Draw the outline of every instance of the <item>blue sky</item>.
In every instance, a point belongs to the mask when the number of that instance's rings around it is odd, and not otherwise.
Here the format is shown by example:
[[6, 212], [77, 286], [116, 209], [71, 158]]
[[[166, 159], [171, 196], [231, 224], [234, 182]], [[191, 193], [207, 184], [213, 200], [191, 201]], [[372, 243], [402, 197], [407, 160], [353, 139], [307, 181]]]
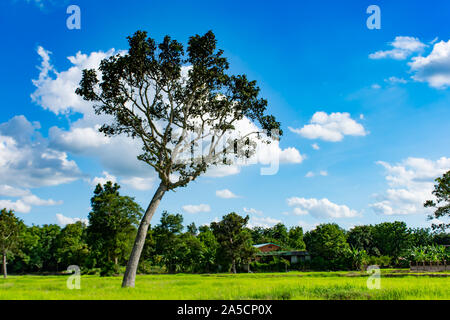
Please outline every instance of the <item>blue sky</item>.
[[[287, 1], [281, 4], [271, 1], [195, 1], [87, 1], [5, 0], [0, 4], [1, 58], [2, 106], [0, 110], [0, 207], [12, 208], [27, 224], [66, 223], [87, 217], [94, 183], [111, 177], [121, 184], [123, 193], [134, 197], [143, 207], [147, 206], [157, 184], [154, 174], [133, 157], [133, 145], [122, 140], [110, 141], [95, 132], [99, 122], [92, 114], [92, 108], [72, 97], [82, 68], [96, 63], [113, 48], [117, 50], [127, 50], [126, 37], [139, 29], [148, 31], [153, 38], [160, 40], [167, 34], [184, 43], [193, 35], [213, 30], [230, 63], [232, 73], [244, 73], [259, 83], [262, 96], [268, 99], [270, 112], [281, 122], [284, 133], [278, 149], [284, 160], [275, 175], [259, 175], [263, 163], [226, 170], [226, 175], [201, 177], [187, 187], [166, 195], [152, 222], [157, 224], [162, 210], [183, 214], [186, 223], [205, 224], [232, 211], [251, 215], [251, 225], [269, 226], [281, 221], [290, 226], [301, 225], [307, 230], [320, 223], [334, 221], [346, 229], [355, 225], [400, 220], [411, 226], [430, 226], [422, 201], [431, 197], [433, 179], [450, 169], [450, 36], [450, 2], [436, 0], [431, 6], [422, 1], [337, 1]], [[367, 6], [377, 4], [381, 10], [381, 30], [371, 30], [366, 27]], [[81, 30], [68, 30], [66, 9], [72, 3], [81, 8]]]

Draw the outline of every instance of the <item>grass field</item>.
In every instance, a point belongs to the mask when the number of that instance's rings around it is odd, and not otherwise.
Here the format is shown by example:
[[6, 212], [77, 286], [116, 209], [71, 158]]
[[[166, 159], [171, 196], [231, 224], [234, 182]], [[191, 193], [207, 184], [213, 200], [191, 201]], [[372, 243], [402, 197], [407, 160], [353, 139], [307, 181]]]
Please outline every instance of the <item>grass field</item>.
[[120, 288], [122, 277], [81, 276], [81, 290], [67, 290], [66, 282], [69, 276], [11, 276], [6, 279], [0, 279], [0, 299], [165, 299], [169, 300], [190, 299], [332, 299], [450, 299], [450, 277], [426, 275], [405, 274], [393, 271], [383, 270], [381, 278], [381, 288], [369, 290], [367, 286], [367, 277], [364, 273], [354, 272], [305, 272], [242, 274], [233, 275], [229, 274], [197, 275], [186, 274], [168, 275], [142, 275], [137, 277], [135, 289], [124, 289]]

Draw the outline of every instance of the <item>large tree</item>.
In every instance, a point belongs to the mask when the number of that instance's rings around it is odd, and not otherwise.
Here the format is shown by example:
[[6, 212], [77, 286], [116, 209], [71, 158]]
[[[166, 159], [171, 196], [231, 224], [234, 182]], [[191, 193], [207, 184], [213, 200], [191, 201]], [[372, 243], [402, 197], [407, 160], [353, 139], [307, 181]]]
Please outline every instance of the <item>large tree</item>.
[[1, 209], [0, 214], [0, 248], [2, 256], [3, 276], [5, 279], [7, 276], [7, 254], [18, 248], [17, 245], [19, 241], [21, 231], [23, 230], [23, 225], [22, 221], [15, 216], [12, 210]]
[[[267, 101], [258, 97], [260, 89], [256, 86], [256, 81], [249, 81], [245, 75], [227, 75], [229, 64], [222, 51], [216, 49], [216, 39], [213, 31], [190, 37], [186, 52], [181, 43], [166, 36], [159, 45], [143, 31], [138, 31], [128, 39], [130, 48], [126, 54], [118, 54], [102, 61], [99, 68], [101, 79], [99, 79], [96, 69], [84, 70], [80, 85], [76, 92], [86, 100], [94, 102], [94, 108], [97, 113], [111, 116], [111, 122], [105, 123], [99, 130], [108, 136], [125, 134], [140, 141], [142, 145], [142, 152], [137, 158], [154, 168], [160, 179], [160, 183], [141, 221], [122, 283], [122, 287], [134, 287], [136, 272], [150, 222], [162, 198], [167, 191], [186, 186], [213, 165], [233, 163], [233, 159], [248, 158], [254, 154], [258, 140], [270, 142], [273, 137], [278, 137], [282, 134], [279, 122], [271, 115], [266, 115]], [[236, 130], [239, 122], [248, 120], [254, 123], [250, 130]], [[265, 130], [266, 134], [261, 134], [260, 130]]]
[[[431, 207], [435, 208], [434, 214], [428, 218], [432, 219], [436, 219], [445, 218], [450, 218], [450, 171], [449, 171], [442, 175], [444, 176], [436, 178], [436, 184], [432, 193], [436, 197], [436, 201], [431, 200], [427, 200], [424, 204], [425, 207]], [[450, 227], [450, 223], [441, 222], [437, 223], [433, 223], [432, 226], [433, 229], [439, 229], [443, 231]]]

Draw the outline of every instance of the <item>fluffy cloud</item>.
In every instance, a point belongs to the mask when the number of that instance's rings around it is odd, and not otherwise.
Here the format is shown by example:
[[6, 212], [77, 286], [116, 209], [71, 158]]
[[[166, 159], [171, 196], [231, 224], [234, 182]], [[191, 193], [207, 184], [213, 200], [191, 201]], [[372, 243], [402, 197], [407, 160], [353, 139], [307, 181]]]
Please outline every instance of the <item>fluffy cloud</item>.
[[[316, 174], [314, 172], [310, 171], [305, 175], [305, 177], [310, 178], [316, 176]], [[318, 175], [323, 176], [327, 176], [328, 174], [328, 172], [324, 170], [320, 170], [322, 171], [319, 171]]]
[[[430, 46], [413, 37], [396, 37], [392, 45], [394, 49], [386, 51], [379, 51], [368, 56], [372, 59], [391, 58], [399, 60], [403, 60], [411, 56], [412, 57], [408, 64], [410, 68], [411, 78], [416, 81], [428, 83], [431, 87], [439, 89], [444, 89], [450, 86], [450, 40], [437, 42], [437, 38], [430, 42], [432, 49], [428, 54], [423, 54], [424, 49]], [[384, 80], [390, 83], [407, 83], [406, 79], [394, 77], [389, 77], [391, 78]]]
[[75, 55], [67, 58], [73, 64], [69, 69], [59, 73], [50, 62], [50, 52], [39, 46], [38, 53], [42, 60], [38, 79], [33, 80], [36, 89], [32, 95], [32, 99], [43, 108], [57, 114], [72, 114], [77, 113], [83, 116], [73, 122], [68, 130], [55, 127], [50, 128], [49, 132], [50, 146], [55, 149], [72, 154], [97, 158], [105, 169], [112, 177], [121, 176], [123, 182], [138, 190], [146, 190], [152, 187], [155, 176], [154, 171], [144, 163], [136, 159], [142, 147], [138, 140], [123, 136], [111, 138], [97, 131], [102, 124], [111, 120], [108, 116], [95, 115], [92, 103], [85, 101], [75, 93], [82, 75], [82, 70], [86, 68], [98, 68], [101, 60], [115, 54], [124, 52], [112, 49], [106, 52], [93, 52], [88, 55], [79, 52]]
[[83, 69], [97, 68], [100, 64], [101, 60], [117, 53], [113, 48], [107, 52], [93, 52], [89, 55], [83, 54], [79, 52], [74, 56], [67, 57], [73, 66], [66, 71], [58, 72], [50, 61], [50, 56], [51, 52], [46, 50], [40, 46], [37, 51], [42, 60], [38, 79], [32, 81], [36, 88], [35, 92], [31, 96], [32, 100], [44, 108], [58, 114], [67, 114], [72, 112], [87, 113], [92, 113], [92, 104], [84, 100], [74, 92], [81, 79]]
[[226, 199], [237, 198], [239, 197], [228, 189], [224, 189], [222, 190], [217, 190], [216, 192], [216, 196], [222, 198]]
[[144, 178], [138, 177], [132, 177], [130, 178], [122, 179], [121, 182], [127, 185], [136, 190], [144, 191], [150, 189], [154, 186], [155, 178], [151, 177]]
[[299, 222], [298, 220], [298, 225], [303, 228], [303, 230], [304, 232], [313, 230], [314, 229], [320, 224], [318, 223], [311, 223], [301, 220]]
[[318, 144], [316, 143], [315, 143], [311, 145], [314, 150], [319, 150], [320, 148]]
[[105, 184], [109, 181], [113, 182], [111, 183], [115, 183], [117, 182], [117, 178], [113, 175], [110, 174], [106, 171], [102, 171], [103, 177], [95, 177], [90, 181], [91, 185], [95, 186], [98, 184], [104, 185]]
[[413, 57], [411, 62], [408, 64], [414, 74], [412, 77], [416, 81], [428, 83], [431, 87], [442, 89], [447, 88], [450, 84], [450, 39], [446, 42], [442, 41], [435, 43], [432, 52], [427, 56], [421, 56]]
[[405, 36], [397, 36], [394, 41], [389, 44], [393, 47], [393, 49], [384, 51], [378, 51], [369, 55], [369, 59], [377, 59], [390, 58], [398, 60], [403, 60], [405, 59], [414, 53], [421, 52], [427, 45], [423, 43], [417, 38]]
[[435, 161], [422, 158], [414, 158], [410, 157], [403, 161], [394, 165], [382, 161], [376, 162], [385, 168], [386, 172], [386, 177], [389, 187], [383, 194], [375, 194], [376, 202], [369, 205], [377, 214], [390, 215], [424, 214], [430, 211], [423, 207], [423, 201], [434, 198], [431, 193], [434, 185], [434, 180], [450, 169], [450, 158], [443, 157]]
[[316, 112], [310, 121], [310, 124], [306, 125], [300, 129], [296, 129], [289, 127], [289, 130], [302, 136], [309, 139], [321, 139], [326, 141], [337, 142], [342, 140], [345, 135], [358, 136], [365, 136], [367, 133], [362, 125], [358, 123], [350, 117], [350, 114], [345, 112], [344, 113], [336, 112], [329, 115], [324, 112]]
[[34, 188], [44, 186], [51, 186], [71, 182], [81, 177], [79, 169], [75, 162], [69, 159], [66, 153], [50, 147], [47, 139], [42, 138], [37, 129], [41, 128], [37, 122], [31, 123], [23, 116], [16, 116], [7, 122], [0, 124], [0, 180], [3, 184], [11, 187], [26, 188]]
[[399, 83], [403, 84], [407, 83], [407, 80], [393, 76], [392, 76], [387, 79], [385, 79], [385, 83], [386, 82], [393, 84], [397, 84]]
[[6, 185], [0, 185], [0, 196], [3, 196], [11, 198], [16, 198], [15, 200], [7, 199], [0, 199], [0, 208], [4, 208], [15, 211], [19, 213], [29, 213], [33, 206], [52, 206], [59, 205], [63, 203], [62, 201], [56, 201], [52, 199], [45, 200], [40, 198], [36, 195], [32, 194], [30, 190], [19, 189]]
[[86, 225], [88, 224], [88, 219], [74, 218], [68, 217], [58, 213], [56, 216], [57, 223], [62, 226], [64, 226], [68, 224], [73, 224], [79, 221], [80, 221]]
[[358, 216], [358, 212], [349, 208], [345, 205], [340, 205], [333, 203], [326, 198], [320, 199], [316, 199], [314, 198], [308, 199], [296, 197], [292, 197], [287, 199], [288, 206], [294, 207], [294, 214], [299, 215], [305, 215], [309, 214], [317, 218], [346, 218]]
[[263, 212], [259, 210], [257, 210], [253, 208], [248, 208], [244, 207], [243, 210], [245, 213], [252, 214], [262, 215]]
[[201, 204], [197, 205], [186, 205], [181, 208], [185, 211], [185, 212], [193, 214], [197, 213], [206, 212], [210, 212], [211, 210], [210, 206], [206, 204]]
[[277, 223], [281, 223], [283, 221], [274, 218], [268, 217], [251, 217], [248, 223], [248, 227], [250, 228], [259, 227], [268, 228], [273, 226], [277, 224]]

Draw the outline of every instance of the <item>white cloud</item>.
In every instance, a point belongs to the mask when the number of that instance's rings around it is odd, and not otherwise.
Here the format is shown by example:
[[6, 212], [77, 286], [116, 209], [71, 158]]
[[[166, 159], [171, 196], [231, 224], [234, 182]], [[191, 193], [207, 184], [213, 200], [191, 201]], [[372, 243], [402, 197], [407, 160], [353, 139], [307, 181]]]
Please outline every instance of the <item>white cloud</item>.
[[129, 178], [120, 180], [125, 184], [136, 190], [144, 191], [149, 190], [154, 186], [155, 179], [152, 177], [145, 178], [137, 177], [133, 177]]
[[[316, 174], [314, 172], [310, 171], [305, 175], [305, 177], [310, 178], [316, 176]], [[328, 172], [324, 170], [320, 170], [322, 171], [319, 171], [318, 175], [323, 176], [327, 176], [328, 174]]]
[[217, 190], [216, 192], [216, 196], [222, 198], [226, 199], [237, 198], [239, 197], [228, 189], [224, 189], [222, 190]]
[[94, 177], [90, 182], [91, 185], [95, 186], [98, 184], [104, 185], [105, 184], [109, 181], [111, 181], [113, 184], [117, 182], [117, 178], [113, 175], [110, 174], [106, 171], [102, 171], [103, 177]]
[[244, 207], [243, 210], [245, 213], [252, 214], [262, 215], [263, 212], [259, 210], [257, 210], [253, 208], [248, 208]]
[[309, 223], [305, 221], [300, 220], [299, 222], [298, 220], [298, 225], [303, 228], [303, 230], [304, 232], [313, 230], [314, 229], [320, 224], [318, 223]]
[[31, 123], [23, 116], [16, 116], [7, 122], [0, 124], [0, 180], [3, 185], [7, 185], [14, 188], [32, 188], [44, 186], [52, 186], [70, 182], [76, 180], [82, 176], [77, 165], [74, 161], [70, 160], [65, 152], [59, 151], [50, 147], [48, 141], [42, 137], [38, 131], [40, 127], [38, 122]]
[[375, 83], [376, 84], [372, 84], [371, 87], [373, 89], [380, 89], [381, 87], [379, 84]]
[[431, 194], [434, 184], [434, 180], [450, 169], [450, 158], [443, 157], [435, 161], [427, 159], [410, 157], [399, 163], [394, 165], [381, 161], [376, 162], [385, 168], [386, 172], [386, 177], [389, 187], [383, 194], [374, 194], [377, 201], [369, 205], [377, 214], [390, 215], [424, 214], [430, 212], [422, 206], [426, 200], [435, 198]]
[[210, 206], [206, 204], [200, 204], [198, 205], [188, 205], [182, 206], [182, 208], [184, 211], [192, 214], [204, 212], [210, 212], [211, 210]]
[[[0, 208], [6, 208], [6, 209], [21, 213], [29, 213], [33, 206], [51, 206], [60, 205], [64, 202], [60, 201], [56, 201], [52, 199], [44, 200], [33, 194], [28, 190], [21, 190], [24, 192], [20, 196], [20, 198], [15, 200], [7, 199], [0, 199]], [[20, 194], [15, 192], [13, 196], [12, 193], [9, 193], [9, 197], [16, 197]]]
[[341, 113], [339, 112], [328, 114], [324, 112], [316, 112], [310, 121], [310, 124], [306, 125], [300, 129], [296, 129], [289, 127], [289, 130], [302, 136], [309, 139], [321, 139], [326, 141], [337, 142], [342, 140], [345, 135], [358, 136], [365, 136], [367, 133], [362, 125], [358, 123], [350, 117], [350, 114], [345, 112]]
[[316, 143], [314, 143], [311, 145], [314, 150], [319, 150], [320, 148], [318, 144]]
[[66, 71], [58, 72], [50, 62], [50, 52], [39, 46], [37, 52], [42, 60], [40, 70], [39, 78], [32, 81], [36, 88], [35, 92], [31, 96], [32, 100], [44, 108], [58, 114], [67, 114], [71, 112], [88, 113], [92, 112], [92, 104], [76, 94], [75, 91], [82, 76], [82, 69], [98, 68], [101, 60], [117, 53], [113, 48], [106, 52], [93, 52], [89, 55], [83, 54], [79, 52], [74, 56], [67, 57], [73, 66]]
[[309, 178], [314, 176], [315, 174], [311, 171], [307, 172], [308, 173], [304, 176], [308, 178]]
[[309, 213], [309, 212], [301, 208], [297, 207], [296, 206], [293, 210], [293, 214], [296, 215], [300, 216], [303, 215], [308, 215]]
[[447, 88], [450, 84], [450, 39], [446, 43], [444, 40], [434, 44], [432, 52], [427, 56], [421, 56], [413, 57], [411, 62], [408, 63], [414, 75], [411, 77], [416, 81], [428, 83], [431, 87], [442, 89]]
[[407, 80], [393, 76], [392, 76], [387, 79], [385, 79], [385, 83], [386, 82], [393, 84], [397, 84], [399, 83], [403, 84], [407, 83]]
[[248, 227], [250, 228], [259, 227], [268, 228], [273, 226], [277, 224], [277, 223], [281, 223], [283, 221], [274, 218], [268, 217], [251, 217], [248, 223]]
[[22, 197], [22, 201], [26, 203], [27, 204], [37, 206], [51, 206], [60, 205], [64, 202], [60, 201], [56, 201], [52, 199], [45, 200], [38, 197], [35, 195], [32, 194]]
[[397, 36], [394, 41], [389, 44], [393, 47], [393, 49], [384, 51], [378, 51], [369, 55], [369, 59], [377, 59], [390, 58], [398, 60], [403, 60], [405, 59], [414, 53], [421, 52], [427, 45], [421, 42], [418, 38], [403, 36]]
[[58, 213], [56, 216], [57, 223], [62, 226], [64, 226], [68, 224], [73, 224], [79, 221], [86, 225], [88, 224], [88, 219], [74, 218], [68, 217]]
[[293, 213], [299, 215], [304, 215], [309, 214], [317, 218], [346, 218], [358, 216], [358, 212], [349, 208], [345, 205], [340, 205], [333, 203], [326, 198], [320, 199], [316, 199], [314, 198], [308, 199], [296, 197], [292, 197], [287, 199], [288, 205], [297, 209]]
[[28, 190], [17, 188], [7, 185], [0, 185], [0, 196], [13, 197], [20, 197], [25, 196], [30, 194], [30, 191]]
[[23, 213], [29, 213], [31, 209], [31, 206], [25, 203], [21, 200], [14, 201], [10, 200], [0, 200], [0, 208], [5, 208], [8, 210], [12, 210], [16, 212]]

